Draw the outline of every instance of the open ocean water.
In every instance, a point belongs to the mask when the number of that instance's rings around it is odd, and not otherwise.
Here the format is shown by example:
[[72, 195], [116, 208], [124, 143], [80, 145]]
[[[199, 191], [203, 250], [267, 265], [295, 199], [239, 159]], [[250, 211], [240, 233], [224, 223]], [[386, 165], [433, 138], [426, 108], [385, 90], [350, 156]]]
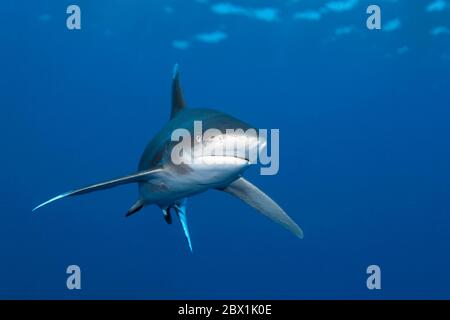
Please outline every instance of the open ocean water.
[[[18, 1], [0, 3], [0, 135], [1, 139], [0, 176], [0, 298], [66, 299], [83, 298], [271, 298], [275, 299], [336, 298], [388, 299], [405, 298], [450, 298], [450, 2], [446, 0], [409, 1], [405, 0], [300, 0], [261, 1], [241, 0], [126, 0]], [[244, 175], [275, 199], [303, 229], [306, 237], [301, 241], [238, 200], [214, 190], [189, 198], [188, 215], [194, 251], [191, 255], [178, 220], [168, 226], [157, 206], [149, 207], [128, 219], [123, 216], [138, 196], [135, 184], [59, 201], [32, 214], [32, 208], [50, 197], [73, 188], [135, 172], [144, 147], [168, 119], [170, 112], [170, 85], [173, 65], [178, 62], [187, 105], [215, 108], [259, 127], [280, 129], [280, 169], [277, 175], [263, 176], [253, 167]], [[81, 290], [66, 289], [66, 267], [77, 264], [81, 269]], [[368, 30], [366, 7], [371, 4], [380, 5], [382, 30]], [[75, 3], [81, 10], [81, 30], [68, 30], [66, 8]], [[381, 290], [369, 290], [366, 285], [369, 265], [381, 267]]]

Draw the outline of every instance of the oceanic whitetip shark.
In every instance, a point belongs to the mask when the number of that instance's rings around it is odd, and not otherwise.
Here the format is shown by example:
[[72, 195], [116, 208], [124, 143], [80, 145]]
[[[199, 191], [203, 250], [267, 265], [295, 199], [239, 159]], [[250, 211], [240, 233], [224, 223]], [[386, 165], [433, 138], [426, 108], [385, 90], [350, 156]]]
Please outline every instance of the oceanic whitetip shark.
[[[252, 127], [236, 118], [215, 110], [186, 108], [179, 78], [178, 66], [175, 66], [172, 83], [172, 106], [170, 119], [156, 136], [150, 141], [141, 158], [137, 172], [127, 176], [96, 184], [61, 194], [35, 207], [34, 211], [54, 201], [70, 196], [74, 196], [106, 189], [125, 184], [137, 183], [139, 188], [139, 198], [128, 211], [126, 216], [130, 216], [148, 205], [155, 204], [161, 208], [166, 222], [172, 224], [171, 212], [175, 212], [181, 223], [191, 251], [192, 247], [186, 216], [186, 201], [188, 197], [201, 193], [210, 189], [216, 189], [230, 194], [240, 199], [261, 213], [284, 227], [300, 238], [304, 237], [301, 229], [270, 197], [244, 178], [241, 174], [251, 165], [250, 160], [237, 153], [234, 149], [216, 157], [222, 157], [217, 161], [194, 161], [190, 163], [175, 164], [172, 160], [172, 150], [176, 144], [172, 140], [172, 132], [179, 128], [187, 129], [192, 135], [194, 131], [194, 121], [202, 121], [202, 129], [217, 128], [222, 132], [220, 139], [198, 139], [194, 135], [192, 148], [201, 143], [202, 147], [209, 148], [228, 139], [239, 139], [252, 148], [256, 148], [267, 142], [247, 134], [247, 130]], [[234, 134], [227, 134], [226, 129], [237, 129]], [[200, 153], [197, 157], [206, 157]]]

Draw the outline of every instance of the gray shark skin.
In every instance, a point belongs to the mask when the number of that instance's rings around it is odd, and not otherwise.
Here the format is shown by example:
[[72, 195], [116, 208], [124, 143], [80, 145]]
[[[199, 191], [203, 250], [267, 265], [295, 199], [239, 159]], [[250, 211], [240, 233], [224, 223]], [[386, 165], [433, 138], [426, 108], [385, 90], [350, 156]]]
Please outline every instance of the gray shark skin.
[[[139, 198], [128, 211], [126, 216], [130, 216], [146, 206], [154, 204], [160, 207], [167, 223], [172, 223], [172, 213], [177, 214], [192, 252], [192, 246], [186, 216], [186, 203], [188, 197], [213, 189], [227, 193], [240, 199], [261, 213], [287, 229], [300, 238], [303, 238], [303, 233], [299, 226], [267, 195], [244, 178], [242, 174], [251, 164], [248, 159], [232, 150], [220, 155], [220, 162], [198, 162], [175, 164], [172, 160], [171, 154], [177, 141], [172, 141], [171, 137], [174, 130], [182, 128], [188, 130], [191, 135], [191, 150], [194, 158], [205, 157], [203, 154], [195, 155], [192, 150], [200, 143], [203, 148], [213, 147], [218, 143], [228, 139], [240, 139], [246, 143], [250, 151], [265, 146], [266, 141], [253, 135], [249, 135], [246, 130], [254, 127], [222, 112], [209, 109], [200, 109], [186, 108], [180, 83], [178, 68], [176, 64], [172, 84], [172, 103], [171, 118], [149, 143], [140, 160], [137, 173], [127, 176], [103, 182], [61, 194], [35, 207], [34, 211], [50, 203], [63, 198], [111, 188], [120, 185], [132, 183], [137, 183], [139, 187]], [[197, 139], [194, 133], [194, 121], [202, 121], [202, 131], [212, 128], [220, 129], [220, 140], [216, 137]], [[244, 129], [231, 135], [225, 132], [226, 129]]]

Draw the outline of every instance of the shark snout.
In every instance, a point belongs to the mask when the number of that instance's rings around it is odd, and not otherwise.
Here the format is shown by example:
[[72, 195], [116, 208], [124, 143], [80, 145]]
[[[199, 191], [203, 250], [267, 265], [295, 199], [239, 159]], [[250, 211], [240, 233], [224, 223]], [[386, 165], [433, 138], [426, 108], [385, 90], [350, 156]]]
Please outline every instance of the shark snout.
[[216, 157], [216, 160], [223, 160], [230, 161], [233, 157], [240, 164], [239, 160], [246, 160], [249, 164], [253, 164], [257, 162], [259, 152], [266, 146], [267, 142], [266, 138], [262, 136], [258, 136], [254, 130], [251, 134], [247, 134], [247, 132], [240, 134], [232, 133], [234, 134], [223, 134], [207, 139], [203, 144], [201, 148], [201, 157]]

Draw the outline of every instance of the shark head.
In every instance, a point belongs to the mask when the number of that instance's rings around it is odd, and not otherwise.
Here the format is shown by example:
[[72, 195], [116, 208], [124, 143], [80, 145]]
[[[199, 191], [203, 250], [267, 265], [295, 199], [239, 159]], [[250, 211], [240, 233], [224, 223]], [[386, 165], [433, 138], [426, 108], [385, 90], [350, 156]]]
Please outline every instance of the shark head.
[[256, 129], [252, 128], [243, 129], [241, 128], [230, 128], [222, 131], [218, 129], [208, 129], [202, 136], [198, 135], [195, 137], [194, 152], [194, 159], [201, 161], [205, 157], [209, 160], [215, 160], [220, 163], [222, 160], [226, 163], [234, 159], [237, 163], [241, 163], [241, 160], [245, 160], [250, 164], [256, 164], [259, 152], [259, 151], [266, 146], [266, 141], [264, 137], [258, 137], [258, 133]]
[[[174, 121], [183, 126], [172, 131], [172, 141], [159, 144], [170, 146], [162, 149], [167, 150], [164, 159], [155, 165], [167, 166], [168, 162], [172, 166], [179, 166], [176, 171], [197, 174], [201, 176], [199, 183], [203, 185], [221, 185], [223, 181], [233, 180], [249, 166], [257, 162], [259, 151], [267, 145], [264, 136], [258, 137], [257, 130], [238, 120], [218, 111], [203, 109], [188, 109], [176, 116]], [[169, 122], [167, 131], [172, 127]], [[201, 118], [197, 112], [201, 110]], [[158, 162], [152, 159], [150, 163]], [[211, 127], [217, 124], [217, 128]], [[154, 145], [159, 143], [150, 143]], [[144, 157], [152, 158], [144, 155]]]

